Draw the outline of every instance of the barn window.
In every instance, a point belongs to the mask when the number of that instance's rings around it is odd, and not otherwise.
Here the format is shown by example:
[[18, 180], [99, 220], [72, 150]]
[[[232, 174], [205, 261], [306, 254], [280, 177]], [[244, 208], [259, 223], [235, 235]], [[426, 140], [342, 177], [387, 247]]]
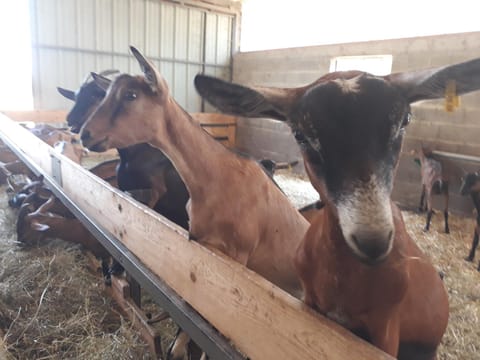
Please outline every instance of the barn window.
[[330, 64], [330, 72], [337, 71], [358, 70], [368, 72], [372, 74], [380, 76], [389, 74], [391, 73], [393, 57], [392, 55], [369, 55], [365, 56], [344, 56], [332, 58]]

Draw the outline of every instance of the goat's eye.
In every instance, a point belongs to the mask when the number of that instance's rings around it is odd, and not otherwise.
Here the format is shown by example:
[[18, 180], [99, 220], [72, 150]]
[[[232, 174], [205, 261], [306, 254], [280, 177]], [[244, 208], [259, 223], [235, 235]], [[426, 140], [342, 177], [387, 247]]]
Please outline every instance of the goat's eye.
[[299, 131], [295, 131], [294, 134], [295, 138], [297, 142], [302, 143], [306, 142], [305, 136]]
[[404, 128], [410, 123], [412, 115], [410, 114], [412, 113], [407, 113], [402, 122], [401, 128], [403, 129]]
[[126, 100], [131, 101], [135, 100], [137, 97], [137, 93], [134, 91], [130, 90], [125, 93], [124, 97]]

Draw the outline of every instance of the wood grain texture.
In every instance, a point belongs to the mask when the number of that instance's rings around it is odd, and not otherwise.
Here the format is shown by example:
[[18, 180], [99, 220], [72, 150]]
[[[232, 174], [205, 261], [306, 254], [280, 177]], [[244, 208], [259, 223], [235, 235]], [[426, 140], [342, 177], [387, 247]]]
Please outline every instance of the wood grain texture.
[[64, 192], [88, 215], [96, 219], [99, 225], [116, 236], [150, 269], [168, 284], [214, 326], [234, 343], [238, 349], [252, 359], [332, 359], [392, 359], [388, 355], [355, 337], [349, 332], [310, 310], [299, 300], [294, 298], [253, 272], [220, 253], [213, 252], [188, 239], [185, 231], [161, 216], [116, 190], [63, 156], [55, 154], [48, 146], [4, 116], [0, 116], [0, 132], [12, 141], [37, 164], [42, 168], [46, 176], [51, 176], [51, 155], [60, 158]]
[[51, 110], [53, 111], [45, 110], [36, 110], [32, 111], [3, 111], [1, 112], [11, 119], [20, 122], [27, 121], [46, 123], [66, 123], [66, 116], [68, 112], [63, 110]]

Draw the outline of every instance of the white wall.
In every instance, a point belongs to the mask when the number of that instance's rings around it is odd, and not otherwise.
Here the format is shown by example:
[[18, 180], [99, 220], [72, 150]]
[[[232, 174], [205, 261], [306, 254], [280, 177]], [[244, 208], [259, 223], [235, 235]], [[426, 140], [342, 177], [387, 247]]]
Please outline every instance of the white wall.
[[478, 21], [478, 2], [473, 0], [403, 0], [399, 1], [377, 0], [332, 0], [328, 1], [310, 0], [244, 0], [242, 11], [241, 51], [249, 51], [328, 44], [400, 38], [474, 31], [480, 30], [480, 21]]
[[4, 1], [0, 1], [0, 46], [1, 50], [0, 65], [0, 110], [28, 110], [33, 108], [32, 87], [31, 54], [28, 0]]

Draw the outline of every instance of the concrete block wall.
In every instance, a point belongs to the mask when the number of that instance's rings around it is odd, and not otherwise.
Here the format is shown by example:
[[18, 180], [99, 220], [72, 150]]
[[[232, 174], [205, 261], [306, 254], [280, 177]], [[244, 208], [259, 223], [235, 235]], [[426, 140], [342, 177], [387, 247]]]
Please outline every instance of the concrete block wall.
[[[240, 53], [233, 57], [233, 80], [242, 84], [287, 87], [293, 87], [308, 84], [329, 71], [331, 58], [342, 56], [375, 55], [393, 55], [392, 73], [446, 65], [480, 57], [480, 32], [467, 33], [400, 39], [341, 44]], [[413, 120], [408, 128], [393, 195], [395, 200], [403, 206], [412, 208], [417, 206], [420, 193], [420, 179], [419, 170], [409, 151], [418, 147], [422, 143], [435, 149], [469, 155], [480, 156], [480, 92], [462, 96], [460, 108], [452, 113], [445, 112], [443, 100], [419, 103], [413, 106]], [[268, 157], [281, 161], [299, 159], [301, 155], [287, 126], [271, 120], [255, 119], [239, 119], [236, 146], [258, 158]], [[461, 197], [458, 193], [461, 174], [466, 171], [480, 168], [480, 164], [464, 163], [457, 162], [447, 168], [451, 171], [452, 183], [451, 207], [454, 212], [470, 214], [472, 209], [469, 199]], [[435, 201], [437, 207], [442, 207], [442, 199]], [[299, 167], [297, 171], [303, 171], [303, 167]]]

